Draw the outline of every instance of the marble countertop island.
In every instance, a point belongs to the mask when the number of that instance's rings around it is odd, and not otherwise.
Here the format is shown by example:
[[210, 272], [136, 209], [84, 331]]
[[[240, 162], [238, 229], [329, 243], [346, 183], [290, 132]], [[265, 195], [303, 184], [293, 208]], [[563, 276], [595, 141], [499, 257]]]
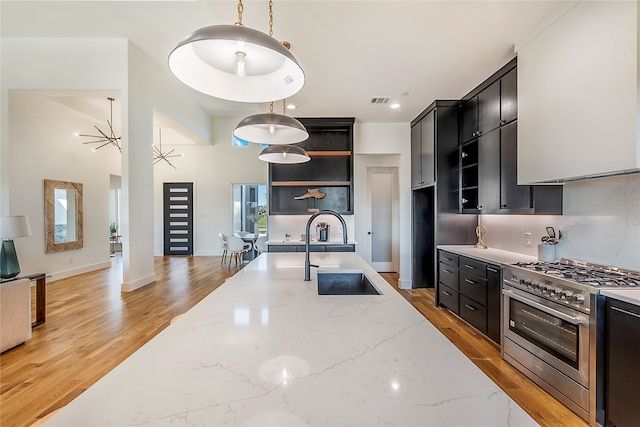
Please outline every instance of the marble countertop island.
[[304, 253], [266, 253], [261, 255], [56, 414], [46, 426], [214, 426], [219, 425], [274, 426], [528, 426], [537, 424], [514, 402], [438, 331], [410, 304], [355, 253], [311, 253], [311, 261], [325, 269], [363, 270], [382, 294], [375, 296], [318, 296], [315, 270], [309, 283], [304, 281]]

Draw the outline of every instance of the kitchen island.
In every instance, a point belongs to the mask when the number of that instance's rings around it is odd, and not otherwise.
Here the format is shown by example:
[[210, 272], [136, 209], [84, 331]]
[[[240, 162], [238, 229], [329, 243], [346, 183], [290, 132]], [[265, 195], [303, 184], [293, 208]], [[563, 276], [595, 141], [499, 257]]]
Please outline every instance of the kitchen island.
[[118, 426], [213, 425], [285, 426], [293, 425], [500, 426], [537, 425], [529, 416], [441, 334], [411, 305], [355, 253], [312, 253], [310, 261], [324, 269], [363, 270], [382, 295], [358, 296], [318, 296], [315, 271], [310, 282], [304, 282], [304, 253], [266, 253], [261, 255], [56, 414], [46, 425], [67, 426], [114, 425]]

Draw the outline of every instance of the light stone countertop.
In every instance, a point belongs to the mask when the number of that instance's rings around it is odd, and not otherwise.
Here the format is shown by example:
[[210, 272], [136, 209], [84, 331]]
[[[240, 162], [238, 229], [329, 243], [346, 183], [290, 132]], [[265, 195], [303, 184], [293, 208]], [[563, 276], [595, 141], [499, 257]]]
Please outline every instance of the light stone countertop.
[[510, 264], [518, 262], [537, 262], [538, 258], [536, 257], [498, 249], [490, 248], [486, 249], [480, 248], [476, 248], [472, 245], [438, 245], [436, 249], [440, 249], [486, 262], [500, 264]]
[[640, 307], [640, 288], [634, 288], [632, 289], [604, 289], [600, 290], [600, 294], [605, 296], [632, 304]]
[[312, 282], [304, 282], [304, 253], [264, 253], [244, 268], [56, 414], [46, 426], [201, 426], [224, 425], [262, 426], [532, 426], [538, 424], [529, 416], [394, 289], [355, 253], [311, 253], [311, 261], [325, 269], [363, 270], [382, 294], [378, 296], [317, 296], [316, 272], [312, 270]]

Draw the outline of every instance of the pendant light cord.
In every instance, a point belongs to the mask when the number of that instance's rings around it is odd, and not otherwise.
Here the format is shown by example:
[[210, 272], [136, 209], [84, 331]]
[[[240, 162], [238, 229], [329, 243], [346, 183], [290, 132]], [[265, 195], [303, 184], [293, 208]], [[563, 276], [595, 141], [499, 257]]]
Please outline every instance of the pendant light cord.
[[269, 34], [272, 38], [273, 36], [273, 1], [271, 0], [269, 0]]
[[243, 26], [242, 19], [243, 9], [243, 5], [242, 0], [239, 0], [237, 9], [238, 13], [238, 21], [234, 25]]

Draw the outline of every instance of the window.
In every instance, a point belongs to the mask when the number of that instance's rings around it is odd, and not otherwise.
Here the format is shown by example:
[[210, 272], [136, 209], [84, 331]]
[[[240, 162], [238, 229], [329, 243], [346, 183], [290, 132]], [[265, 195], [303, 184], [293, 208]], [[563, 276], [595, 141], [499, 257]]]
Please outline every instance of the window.
[[233, 184], [233, 232], [241, 232], [267, 234], [267, 186], [264, 184]]

